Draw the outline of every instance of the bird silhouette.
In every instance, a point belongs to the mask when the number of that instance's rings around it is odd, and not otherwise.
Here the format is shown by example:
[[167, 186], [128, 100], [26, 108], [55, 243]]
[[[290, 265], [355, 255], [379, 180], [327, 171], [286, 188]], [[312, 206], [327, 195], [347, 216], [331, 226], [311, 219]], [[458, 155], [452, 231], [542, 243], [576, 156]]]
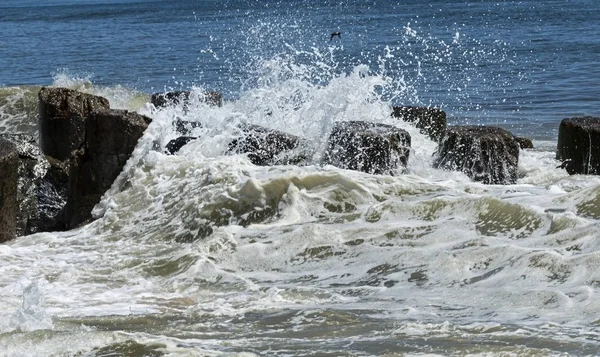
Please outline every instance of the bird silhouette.
[[333, 38], [337, 36], [337, 37], [341, 39], [341, 32], [338, 31], [336, 32], [331, 33], [330, 41], [334, 39]]

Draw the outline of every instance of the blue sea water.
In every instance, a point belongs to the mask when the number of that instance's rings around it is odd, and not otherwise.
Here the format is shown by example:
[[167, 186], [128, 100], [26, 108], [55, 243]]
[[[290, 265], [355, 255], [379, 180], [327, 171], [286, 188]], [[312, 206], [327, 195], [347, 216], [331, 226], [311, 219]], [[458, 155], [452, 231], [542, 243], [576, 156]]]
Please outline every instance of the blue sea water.
[[[223, 92], [227, 98], [235, 98], [257, 82], [256, 63], [280, 55], [290, 55], [296, 65], [310, 64], [319, 53], [331, 73], [312, 73], [315, 81], [326, 81], [335, 74], [347, 73], [358, 64], [367, 64], [370, 71], [383, 73], [411, 90], [396, 102], [440, 106], [457, 120], [481, 123], [508, 123], [536, 137], [556, 137], [556, 122], [565, 117], [596, 114], [600, 72], [596, 61], [600, 51], [598, 3], [593, 1], [375, 1], [100, 1], [21, 1], [4, 0], [1, 5], [0, 22], [2, 53], [0, 60], [0, 85], [49, 85], [61, 73], [78, 78], [87, 78], [97, 85], [119, 85], [147, 92], [186, 88], [197, 85]], [[340, 30], [343, 38], [330, 41], [329, 33]]]
[[[39, 86], [63, 86], [109, 98], [112, 107], [137, 111], [154, 119], [118, 180], [94, 209], [95, 221], [72, 231], [33, 234], [0, 245], [0, 356], [600, 356], [600, 176], [568, 175], [555, 158], [558, 124], [565, 117], [599, 114], [600, 2], [589, 0], [497, 1], [217, 0], [1, 0], [0, 5], [0, 133], [36, 133]], [[401, 126], [412, 135], [412, 149], [407, 170], [394, 176], [372, 175], [320, 165], [257, 167], [243, 155], [224, 155], [237, 123], [248, 122], [300, 135], [319, 148], [336, 120], [366, 120]], [[431, 168], [436, 144], [406, 123], [390, 118], [392, 104], [438, 106], [447, 112], [449, 124], [497, 125], [534, 139], [535, 150], [521, 150], [517, 185], [482, 185], [461, 174]], [[225, 99], [222, 108], [201, 103], [158, 109], [148, 103], [150, 93], [182, 89], [221, 91]], [[199, 137], [171, 157], [161, 151], [177, 135], [172, 124], [177, 118], [201, 123], [192, 134]]]

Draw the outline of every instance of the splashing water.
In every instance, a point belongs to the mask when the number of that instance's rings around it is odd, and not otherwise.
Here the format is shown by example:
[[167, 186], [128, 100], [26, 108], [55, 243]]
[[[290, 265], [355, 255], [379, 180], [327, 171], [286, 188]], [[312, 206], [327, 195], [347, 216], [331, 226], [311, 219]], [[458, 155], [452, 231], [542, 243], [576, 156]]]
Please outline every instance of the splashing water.
[[9, 329], [23, 332], [29, 332], [37, 330], [52, 329], [53, 325], [51, 318], [47, 315], [43, 305], [43, 295], [38, 283], [37, 281], [29, 282], [23, 289], [22, 302], [22, 307], [12, 315], [9, 321], [8, 327]]

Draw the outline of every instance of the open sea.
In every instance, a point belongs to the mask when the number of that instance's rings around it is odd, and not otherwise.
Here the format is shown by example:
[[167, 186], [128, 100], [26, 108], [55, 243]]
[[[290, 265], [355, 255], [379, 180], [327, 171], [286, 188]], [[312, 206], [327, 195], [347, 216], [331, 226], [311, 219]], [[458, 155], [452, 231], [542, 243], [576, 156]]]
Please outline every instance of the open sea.
[[[24, 236], [0, 245], [0, 356], [499, 356], [600, 356], [600, 176], [568, 175], [554, 158], [560, 119], [600, 113], [600, 2], [593, 0], [429, 0], [297, 0], [0, 0], [0, 133], [37, 134], [37, 94], [41, 86], [62, 86], [106, 97], [114, 108], [132, 109], [154, 119], [117, 181], [94, 210], [96, 221], [71, 231]], [[321, 149], [335, 121], [358, 120], [386, 123], [406, 129], [412, 135], [412, 149], [407, 171], [393, 175], [374, 175], [315, 164], [307, 166], [254, 166], [245, 155], [224, 155], [237, 123], [248, 122], [302, 136]], [[392, 105], [435, 106], [447, 112], [449, 124], [495, 125], [533, 139], [535, 149], [520, 151], [517, 185], [482, 185], [461, 174], [431, 168], [436, 145], [411, 125], [390, 117]], [[225, 99], [222, 108], [200, 103], [157, 110], [149, 102], [150, 93], [179, 90], [220, 91]], [[162, 153], [165, 145], [177, 136], [172, 122], [179, 118], [203, 124], [193, 130], [197, 138], [172, 157]], [[341, 38], [329, 38], [333, 31], [341, 31]]]

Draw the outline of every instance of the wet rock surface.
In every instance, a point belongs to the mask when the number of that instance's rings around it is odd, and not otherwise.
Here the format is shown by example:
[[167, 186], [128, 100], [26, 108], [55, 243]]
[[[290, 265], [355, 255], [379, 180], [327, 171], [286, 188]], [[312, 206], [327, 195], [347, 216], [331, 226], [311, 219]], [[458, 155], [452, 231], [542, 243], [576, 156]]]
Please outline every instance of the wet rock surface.
[[188, 136], [194, 129], [203, 127], [202, 126], [202, 124], [198, 122], [194, 121], [184, 120], [179, 118], [174, 121], [173, 125], [176, 132], [181, 135]]
[[60, 161], [50, 157], [46, 157], [49, 167], [44, 177], [36, 181], [37, 215], [29, 219], [26, 229], [25, 234], [30, 234], [38, 232], [55, 231], [65, 230], [67, 228], [65, 222], [63, 215], [63, 210], [67, 201], [69, 174], [69, 169], [65, 162]]
[[393, 116], [407, 122], [413, 123], [418, 129], [419, 127], [421, 133], [430, 137], [433, 141], [438, 142], [444, 133], [447, 127], [446, 113], [440, 109], [436, 108], [411, 106], [395, 106], [393, 109], [392, 116]]
[[434, 162], [434, 167], [442, 169], [460, 171], [464, 173], [473, 180], [487, 184], [516, 184], [518, 169], [519, 145], [511, 133], [501, 128], [485, 126], [450, 126], [446, 131], [440, 142]]
[[199, 93], [191, 91], [170, 91], [172, 92], [157, 93], [151, 94], [151, 103], [157, 108], [162, 108], [171, 106], [182, 105], [186, 108], [189, 102], [194, 100], [199, 102], [203, 102], [213, 106], [221, 107], [223, 102], [221, 93], [210, 91], [202, 93]]
[[43, 179], [50, 165], [45, 157], [41, 152], [34, 137], [27, 135], [15, 135], [5, 134], [0, 136], [14, 145], [18, 154], [18, 204], [19, 208], [16, 220], [17, 234], [19, 236], [29, 233], [32, 222], [38, 219], [39, 214], [38, 207], [38, 186]]
[[576, 117], [563, 119], [560, 124], [558, 137], [556, 158], [562, 162], [562, 167], [564, 167], [569, 174], [591, 174], [596, 175], [600, 174], [600, 117]]
[[528, 138], [516, 136], [515, 135], [515, 139], [519, 145], [520, 148], [523, 149], [533, 149], [534, 147], [532, 140]]
[[86, 121], [86, 134], [85, 145], [74, 154], [69, 163], [70, 167], [68, 194], [68, 200], [66, 208], [66, 221], [68, 227], [72, 228], [91, 219], [91, 212], [93, 208], [119, 175], [151, 120], [144, 116], [124, 110], [99, 110], [90, 114]]
[[17, 150], [19, 159], [18, 170], [18, 204], [19, 208], [17, 216], [17, 236], [46, 231], [60, 230], [64, 228], [61, 222], [61, 213], [66, 201], [66, 191], [68, 179], [67, 167], [64, 163], [51, 157], [43, 155], [34, 137], [28, 135], [14, 134], [4, 134], [0, 136], [14, 144]]
[[230, 143], [228, 151], [229, 154], [242, 154], [247, 153], [250, 160], [253, 164], [262, 166], [273, 165], [283, 165], [290, 164], [299, 165], [306, 164], [312, 157], [313, 151], [309, 144], [303, 139], [294, 135], [256, 125], [248, 124], [243, 124], [239, 126], [240, 132], [239, 137]]
[[184, 136], [183, 136], [172, 140], [168, 142], [165, 148], [165, 152], [170, 155], [173, 155], [179, 152], [181, 148], [191, 141], [196, 139], [196, 137]]
[[109, 109], [109, 102], [105, 98], [79, 92], [65, 88], [59, 88], [43, 87], [39, 93], [39, 124], [40, 146], [44, 154], [60, 160], [68, 160], [71, 156], [71, 152], [80, 148], [85, 140], [85, 121], [88, 114], [95, 110]]
[[16, 238], [16, 230], [17, 216], [19, 211], [18, 204], [18, 170], [19, 160], [17, 148], [14, 144], [4, 139], [0, 138], [0, 242], [2, 242]]
[[334, 126], [328, 140], [327, 147], [323, 157], [322, 164], [328, 164], [345, 169], [355, 170], [373, 174], [383, 174], [390, 173], [399, 168], [406, 167], [409, 158], [411, 141], [411, 137], [405, 130], [389, 125], [355, 121], [337, 122]]

